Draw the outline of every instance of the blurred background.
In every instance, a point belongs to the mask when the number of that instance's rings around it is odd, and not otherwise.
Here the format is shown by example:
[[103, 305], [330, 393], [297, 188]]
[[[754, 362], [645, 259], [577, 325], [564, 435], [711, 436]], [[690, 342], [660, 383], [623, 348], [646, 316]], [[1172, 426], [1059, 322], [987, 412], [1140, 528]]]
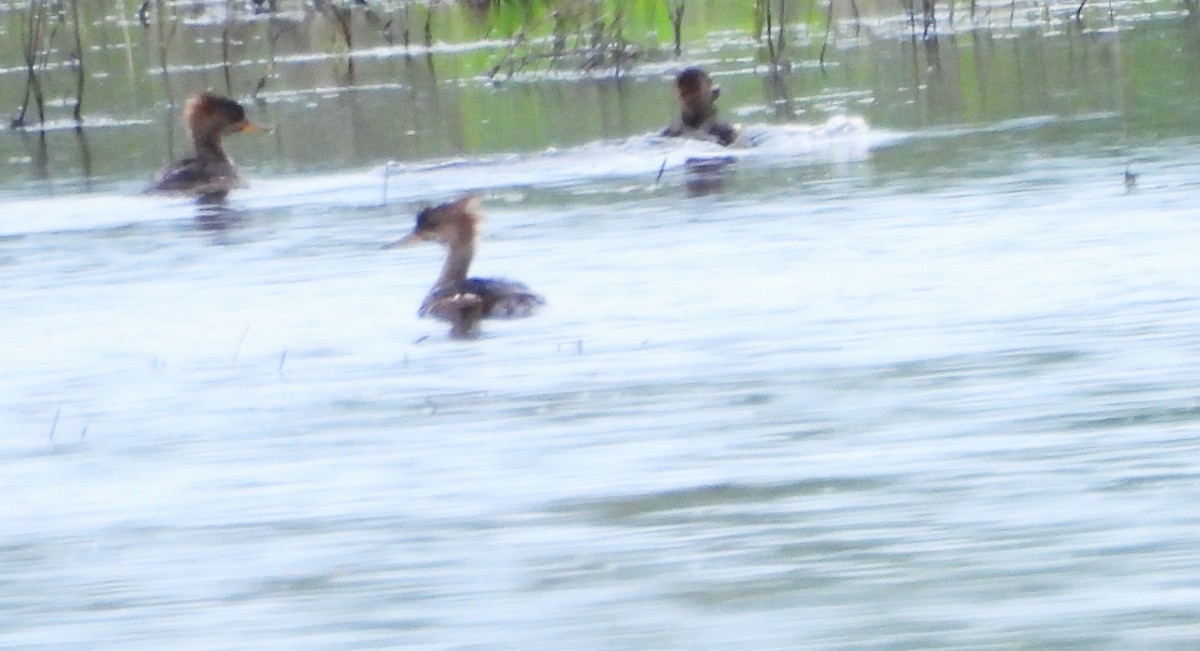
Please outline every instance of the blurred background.
[[[846, 2], [718, 0], [268, 1], [0, 0], [0, 259], [0, 647], [13, 649], [254, 648], [791, 649], [1193, 648], [1200, 635], [1197, 501], [1200, 406], [1200, 228], [1194, 207], [1200, 186], [1200, 30], [1193, 2]], [[408, 231], [419, 208], [478, 191], [487, 217], [473, 273], [526, 281], [549, 305], [531, 320], [489, 323], [478, 340], [451, 341], [443, 324], [415, 317], [442, 261], [438, 246], [380, 250]], [[272, 132], [231, 136], [226, 144], [248, 182], [219, 207], [140, 193], [159, 166], [191, 150], [179, 116], [188, 97], [204, 88], [233, 97]], [[721, 87], [721, 117], [740, 124], [756, 146], [738, 150], [656, 136], [676, 115], [671, 78], [686, 65], [704, 65]]]

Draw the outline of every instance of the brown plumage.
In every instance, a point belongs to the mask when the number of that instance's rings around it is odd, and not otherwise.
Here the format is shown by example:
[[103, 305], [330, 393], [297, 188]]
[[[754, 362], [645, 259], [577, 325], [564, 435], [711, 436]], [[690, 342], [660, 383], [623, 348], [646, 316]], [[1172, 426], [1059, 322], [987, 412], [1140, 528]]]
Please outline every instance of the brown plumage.
[[439, 276], [418, 311], [419, 316], [436, 318], [451, 323], [451, 337], [464, 338], [476, 335], [479, 321], [485, 318], [513, 319], [530, 316], [546, 302], [521, 282], [502, 279], [466, 277], [477, 245], [480, 224], [484, 217], [478, 208], [479, 200], [476, 195], [468, 195], [456, 201], [424, 209], [418, 213], [414, 230], [407, 236], [385, 247], [390, 248], [422, 241], [441, 243], [447, 248], [446, 258]]
[[225, 153], [221, 141], [223, 136], [231, 133], [261, 131], [262, 127], [248, 120], [242, 106], [233, 100], [203, 91], [192, 98], [185, 108], [184, 119], [193, 141], [194, 151], [192, 156], [171, 163], [160, 170], [147, 191], [197, 195], [206, 199], [221, 199], [233, 188], [242, 184], [233, 163]]
[[713, 85], [707, 72], [698, 67], [689, 67], [678, 73], [675, 79], [675, 87], [679, 110], [679, 117], [676, 122], [663, 131], [662, 135], [672, 137], [688, 137], [714, 141], [724, 146], [734, 144], [739, 138], [736, 128], [717, 119], [717, 110], [715, 103], [720, 93], [719, 87]]

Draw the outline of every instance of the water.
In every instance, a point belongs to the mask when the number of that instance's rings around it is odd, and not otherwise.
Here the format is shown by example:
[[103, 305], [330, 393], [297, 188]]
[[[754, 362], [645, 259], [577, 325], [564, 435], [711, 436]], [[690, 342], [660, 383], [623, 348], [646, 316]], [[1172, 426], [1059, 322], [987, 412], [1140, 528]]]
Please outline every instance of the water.
[[[862, 92], [799, 97], [806, 106], [834, 100], [834, 114], [776, 122], [746, 111], [762, 146], [739, 154], [712, 194], [689, 189], [686, 158], [723, 153], [695, 143], [662, 142], [640, 131], [558, 147], [426, 157], [366, 157], [342, 171], [277, 160], [239, 143], [252, 185], [219, 211], [137, 194], [145, 169], [86, 180], [59, 170], [48, 179], [11, 178], [0, 192], [0, 303], [7, 346], [0, 348], [0, 574], [0, 648], [519, 648], [530, 649], [1193, 648], [1200, 637], [1197, 497], [1200, 406], [1200, 231], [1194, 207], [1200, 158], [1190, 98], [1166, 93], [1151, 107], [1098, 92], [1067, 111], [1004, 107], [972, 120], [930, 114], [878, 89]], [[444, 325], [414, 316], [441, 260], [437, 247], [379, 250], [408, 230], [418, 206], [477, 189], [489, 216], [474, 273], [519, 278], [548, 299], [548, 309], [531, 320], [489, 323], [478, 341], [450, 341]], [[1163, 33], [1132, 31], [1124, 47], [1161, 47]], [[1094, 79], [1045, 95], [1078, 98]], [[734, 68], [730, 109], [756, 102], [738, 94]], [[1127, 190], [1121, 176], [1130, 161], [1140, 180]], [[1187, 67], [1164, 86], [1195, 84]], [[1119, 82], [1152, 96], [1133, 72]]]

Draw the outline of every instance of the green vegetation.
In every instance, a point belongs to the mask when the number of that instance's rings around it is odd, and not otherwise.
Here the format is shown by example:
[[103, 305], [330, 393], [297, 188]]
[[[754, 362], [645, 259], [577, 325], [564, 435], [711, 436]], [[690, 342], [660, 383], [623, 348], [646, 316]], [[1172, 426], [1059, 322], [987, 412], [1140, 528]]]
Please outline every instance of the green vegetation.
[[[550, 71], [620, 76], [638, 64], [683, 56], [687, 43], [703, 41], [710, 31], [735, 28], [763, 43], [763, 60], [775, 65], [784, 60], [792, 18], [804, 16], [801, 6], [816, 6], [817, 0], [466, 0], [452, 4], [414, 0], [231, 0], [201, 3], [173, 0], [21, 0], [0, 4], [0, 33], [12, 36], [0, 40], [0, 61], [23, 61], [19, 109], [11, 117], [12, 127], [28, 127], [55, 118], [46, 111], [69, 104], [76, 124], [84, 123], [84, 91], [96, 92], [99, 106], [107, 89], [89, 88], [84, 59], [99, 57], [94, 69], [109, 75], [119, 60], [132, 78], [141, 64], [156, 72], [166, 85], [168, 104], [176, 104], [169, 78], [180, 69], [202, 66], [220, 67], [226, 94], [247, 93], [246, 72], [257, 67], [248, 89], [253, 95], [269, 88], [280, 73], [279, 57], [327, 59], [351, 85], [363, 56], [421, 56], [453, 48], [469, 74], [501, 79]], [[10, 74], [0, 79], [5, 88], [15, 87]]]
[[243, 100], [257, 120], [275, 125], [275, 134], [230, 139], [238, 163], [271, 173], [370, 165], [389, 159], [409, 161], [534, 151], [654, 132], [672, 119], [671, 73], [694, 62], [710, 67], [722, 88], [722, 113], [737, 121], [818, 124], [832, 114], [853, 114], [883, 128], [920, 129], [935, 124], [983, 123], [1029, 115], [1121, 114], [1168, 131], [1187, 122], [1190, 106], [1167, 101], [1186, 93], [1158, 95], [1163, 69], [1187, 79], [1200, 74], [1200, 33], [1175, 0], [1139, 5], [1140, 14], [1111, 19], [1106, 5], [1088, 4], [1082, 25], [1074, 19], [1079, 0], [1012, 9], [1009, 5], [980, 6], [976, 20], [939, 14], [941, 31], [923, 39], [921, 14], [883, 13], [868, 0], [841, 0], [833, 7], [810, 0], [501, 0], [430, 4], [419, 0], [280, 0], [256, 4], [247, 0], [0, 0], [0, 97], [5, 98], [5, 119], [20, 128], [0, 133], [0, 171], [49, 177], [69, 166], [91, 178], [145, 178], [165, 160], [185, 154], [179, 115], [186, 97], [205, 88]]
[[[169, 78], [180, 70], [211, 66], [222, 70], [223, 92], [236, 95], [268, 92], [283, 73], [280, 59], [324, 61], [338, 74], [340, 85], [353, 86], [363, 58], [429, 56], [453, 50], [459, 75], [502, 80], [521, 74], [570, 73], [619, 77], [641, 64], [685, 57], [688, 46], [704, 45], [711, 34], [721, 33], [756, 43], [754, 61], [777, 73], [814, 59], [823, 67], [829, 59], [829, 42], [840, 34], [834, 24], [852, 24], [857, 35], [864, 14], [890, 12], [895, 24], [907, 23], [913, 34], [935, 29], [936, 0], [906, 0], [907, 17], [867, 0], [511, 0], [462, 0], [450, 3], [421, 0], [107, 0], [12, 0], [0, 3], [0, 72], [0, 85], [23, 99], [10, 119], [14, 128], [44, 123], [58, 107], [70, 106], [74, 123], [83, 124], [85, 91], [101, 107], [110, 89], [89, 84], [84, 61], [96, 57], [94, 69], [111, 76], [122, 68], [133, 78], [139, 70], [156, 70], [170, 106], [177, 102]], [[1077, 15], [1082, 6], [1070, 0], [1060, 8], [1064, 15]], [[1054, 6], [1045, 3], [1029, 10], [1050, 17]], [[1010, 26], [1018, 8], [1013, 0], [1007, 13]], [[953, 3], [945, 3], [942, 9], [953, 23]], [[976, 2], [970, 0], [971, 25], [975, 25]], [[19, 84], [14, 83], [13, 69], [24, 72]], [[871, 27], [879, 34], [878, 20]]]

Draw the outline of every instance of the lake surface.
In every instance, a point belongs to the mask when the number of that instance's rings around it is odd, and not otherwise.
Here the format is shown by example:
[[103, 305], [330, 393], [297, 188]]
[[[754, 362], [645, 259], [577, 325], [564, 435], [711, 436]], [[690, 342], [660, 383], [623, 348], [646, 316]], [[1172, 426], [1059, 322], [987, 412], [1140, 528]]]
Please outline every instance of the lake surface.
[[[827, 73], [805, 63], [777, 82], [732, 33], [692, 44], [683, 59], [708, 64], [722, 84], [724, 113], [743, 122], [760, 146], [740, 152], [653, 137], [669, 117], [671, 60], [639, 64], [623, 79], [541, 72], [493, 85], [475, 73], [428, 77], [428, 64], [387, 56], [358, 67], [358, 90], [283, 88], [248, 110], [276, 131], [229, 140], [249, 183], [221, 208], [138, 194], [155, 167], [187, 147], [168, 101], [136, 86], [128, 102], [99, 105], [83, 142], [68, 128], [38, 134], [0, 133], [0, 369], [0, 647], [15, 649], [617, 649], [1195, 649], [1200, 635], [1200, 175], [1200, 64], [1195, 27], [1170, 8], [1099, 7], [1082, 28], [1059, 18], [1039, 23], [1037, 7], [1010, 29], [1007, 15], [929, 44], [885, 31], [843, 35]], [[442, 262], [437, 246], [380, 250], [411, 229], [416, 210], [476, 190], [488, 215], [474, 273], [524, 280], [549, 306], [531, 320], [488, 323], [480, 340], [449, 340], [445, 325], [414, 314]], [[688, 172], [688, 158], [733, 156], [716, 179]], [[213, 70], [182, 70], [171, 84], [216, 88]], [[441, 52], [431, 65], [453, 69], [456, 53]], [[4, 93], [22, 85], [5, 62]]]

